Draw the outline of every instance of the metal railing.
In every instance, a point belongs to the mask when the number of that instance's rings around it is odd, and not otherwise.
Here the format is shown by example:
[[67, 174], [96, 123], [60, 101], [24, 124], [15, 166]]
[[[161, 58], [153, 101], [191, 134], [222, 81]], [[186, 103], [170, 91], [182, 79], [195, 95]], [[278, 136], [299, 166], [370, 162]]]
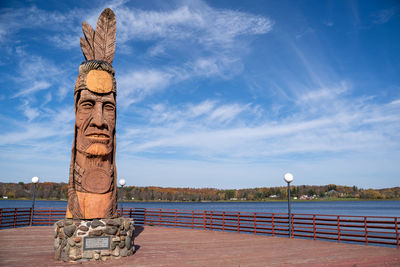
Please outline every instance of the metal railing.
[[33, 211], [32, 208], [2, 208], [0, 211], [0, 229], [21, 227], [28, 226], [41, 226], [52, 225], [57, 221], [65, 218], [66, 210], [62, 208], [35, 208]]
[[[144, 208], [127, 208], [118, 211], [118, 215], [135, 219], [135, 225], [174, 227], [244, 233], [277, 236], [289, 236], [288, 213], [235, 212], [168, 209]], [[291, 238], [300, 238], [326, 240], [341, 242], [365, 244], [365, 245], [374, 244], [399, 247], [399, 231], [400, 217], [366, 216], [331, 215], [309, 214], [292, 214], [291, 222], [292, 230]], [[32, 226], [51, 225], [61, 219], [65, 218], [65, 209], [56, 208], [52, 209], [37, 208], [32, 214], [31, 208], [5, 208], [0, 210], [0, 229], [26, 226], [30, 225], [32, 215]]]

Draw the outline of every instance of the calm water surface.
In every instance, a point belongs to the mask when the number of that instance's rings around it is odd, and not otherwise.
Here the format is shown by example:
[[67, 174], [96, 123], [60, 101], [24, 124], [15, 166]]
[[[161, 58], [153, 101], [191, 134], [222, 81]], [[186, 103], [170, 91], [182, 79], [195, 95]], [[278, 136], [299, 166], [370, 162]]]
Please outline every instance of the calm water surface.
[[[292, 202], [292, 213], [319, 214], [342, 215], [377, 216], [400, 216], [400, 200], [394, 201], [321, 201], [299, 202]], [[123, 202], [123, 208], [151, 208], [174, 209], [199, 210], [231, 211], [248, 212], [286, 213], [287, 213], [287, 202]], [[0, 208], [31, 207], [32, 202], [27, 200], [0, 200]], [[68, 202], [64, 201], [35, 201], [35, 207], [48, 208], [66, 208]]]

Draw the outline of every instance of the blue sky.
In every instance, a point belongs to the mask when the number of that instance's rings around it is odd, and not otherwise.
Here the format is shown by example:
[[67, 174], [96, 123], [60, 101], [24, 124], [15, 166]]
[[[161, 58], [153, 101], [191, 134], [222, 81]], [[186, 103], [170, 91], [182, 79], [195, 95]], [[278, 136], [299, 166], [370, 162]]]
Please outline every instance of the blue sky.
[[127, 179], [127, 185], [150, 186], [242, 188], [284, 185], [283, 174], [290, 171], [295, 175], [294, 185], [318, 185], [331, 183], [369, 188], [399, 187], [400, 161], [400, 4], [396, 1], [161, 1], [4, 1], [0, 2], [0, 124], [0, 182], [29, 182], [32, 176], [39, 176], [42, 181], [67, 182], [74, 121], [73, 90], [79, 64], [84, 60], [79, 44], [82, 20], [94, 26], [101, 11], [107, 7], [112, 8], [117, 18], [117, 48], [113, 63], [117, 81], [117, 159], [118, 177]]

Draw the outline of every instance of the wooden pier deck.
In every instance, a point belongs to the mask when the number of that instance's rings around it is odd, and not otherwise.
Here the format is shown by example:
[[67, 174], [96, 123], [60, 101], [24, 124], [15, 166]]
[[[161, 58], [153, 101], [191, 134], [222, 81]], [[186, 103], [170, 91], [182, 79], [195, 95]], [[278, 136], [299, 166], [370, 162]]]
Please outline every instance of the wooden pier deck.
[[[400, 250], [396, 248], [390, 248], [371, 246], [347, 244], [341, 244], [334, 242], [294, 239], [246, 234], [212, 231], [145, 226], [135, 240], [137, 250], [134, 255], [126, 258], [104, 262], [90, 262], [78, 263], [82, 265], [119, 266], [400, 266]], [[73, 266], [78, 264], [54, 261], [53, 240], [53, 227], [45, 227], [30, 227], [0, 230], [0, 266], [22, 266], [26, 267], [41, 266]]]

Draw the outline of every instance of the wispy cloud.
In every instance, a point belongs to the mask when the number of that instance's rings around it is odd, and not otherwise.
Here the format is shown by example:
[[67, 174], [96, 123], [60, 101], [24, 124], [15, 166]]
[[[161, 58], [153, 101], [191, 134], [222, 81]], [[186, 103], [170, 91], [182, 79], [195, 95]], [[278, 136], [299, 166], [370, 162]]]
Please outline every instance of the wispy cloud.
[[400, 105], [400, 99], [397, 99], [393, 101], [389, 104], [392, 105]]
[[118, 101], [124, 108], [132, 104], [140, 101], [146, 97], [154, 93], [155, 91], [162, 90], [170, 84], [173, 77], [171, 73], [159, 71], [159, 70], [149, 69], [151, 70], [138, 70], [126, 73], [118, 77], [118, 82], [119, 92], [118, 97]]
[[[161, 10], [145, 10], [128, 8], [125, 1], [114, 1], [109, 4], [114, 10], [118, 18], [117, 23], [118, 32], [117, 45], [124, 47], [131, 41], [153, 41], [148, 48], [148, 56], [153, 57], [161, 54], [169, 56], [179, 53], [180, 60], [168, 65], [160, 65], [156, 68], [140, 69], [135, 69], [131, 66], [124, 66], [119, 78], [119, 98], [122, 106], [126, 107], [142, 100], [153, 93], [161, 91], [171, 85], [197, 77], [210, 77], [214, 76], [228, 79], [242, 71], [241, 55], [246, 49], [244, 36], [266, 34], [272, 30], [274, 22], [267, 17], [255, 15], [249, 13], [224, 9], [213, 8], [202, 1], [188, 1], [179, 6]], [[6, 36], [10, 36], [24, 29], [41, 29], [43, 36], [61, 49], [79, 48], [78, 37], [83, 35], [79, 26], [82, 19], [88, 21], [95, 28], [97, 18], [103, 6], [89, 10], [73, 8], [65, 12], [43, 10], [34, 6], [10, 10], [2, 9], [2, 17], [0, 41], [9, 42]], [[28, 62], [21, 58], [20, 68], [21, 78], [26, 80], [36, 78], [32, 84], [16, 93], [15, 97], [21, 96], [49, 88], [53, 77], [65, 76], [58, 67], [42, 57], [28, 57]], [[58, 96], [62, 98], [66, 95], [67, 82], [58, 81]], [[191, 44], [193, 49], [187, 50], [187, 44]]]
[[51, 85], [49, 82], [45, 81], [34, 81], [33, 85], [32, 86], [22, 90], [15, 94], [13, 97], [25, 96], [39, 91], [48, 89]]
[[7, 42], [11, 40], [6, 39], [22, 29], [39, 29], [52, 31], [56, 33], [74, 30], [70, 22], [78, 18], [83, 15], [82, 11], [76, 10], [72, 10], [69, 12], [60, 12], [54, 11], [50, 12], [36, 7], [37, 6], [31, 5], [33, 6], [14, 9], [8, 8], [0, 9], [0, 42]]
[[23, 29], [40, 29], [48, 33], [43, 36], [61, 48], [66, 49], [79, 47], [78, 37], [82, 34], [80, 28], [75, 26], [80, 24], [82, 19], [90, 23], [95, 28], [99, 13], [106, 7], [111, 7], [117, 15], [118, 41], [119, 45], [131, 40], [156, 40], [160, 39], [177, 41], [182, 40], [191, 40], [212, 47], [216, 45], [230, 45], [236, 37], [242, 35], [264, 34], [272, 30], [273, 22], [268, 18], [243, 12], [223, 9], [216, 9], [212, 8], [202, 1], [189, 1], [174, 9], [153, 11], [127, 8], [126, 1], [111, 1], [110, 3], [100, 4], [97, 8], [85, 9], [74, 8], [63, 12], [57, 11], [49, 11], [41, 9], [34, 5], [15, 9], [7, 8], [0, 9], [0, 42], [6, 42], [10, 41], [9, 37]]
[[[12, 99], [16, 99], [20, 103], [18, 108], [28, 120], [30, 122], [37, 119], [41, 121], [44, 121], [52, 117], [51, 113], [54, 112], [53, 101], [54, 101], [53, 94], [58, 102], [62, 101], [65, 97], [69, 89], [72, 93], [73, 87], [72, 79], [70, 80], [71, 73], [64, 70], [62, 66], [55, 65], [52, 61], [36, 55], [29, 54], [22, 49], [16, 54], [15, 58], [18, 63], [17, 71], [12, 79], [16, 86], [19, 90], [11, 96]], [[70, 103], [71, 107], [74, 103]], [[27, 126], [32, 124], [28, 123]]]
[[[344, 82], [337, 86], [308, 92], [298, 96], [300, 106], [296, 114], [279, 121], [266, 120], [267, 114], [252, 104], [224, 104], [209, 100], [196, 104], [180, 107], [178, 111], [164, 105], [157, 105], [149, 112], [142, 113], [143, 119], [150, 123], [139, 130], [130, 127], [120, 135], [120, 149], [126, 153], [149, 153], [161, 155], [185, 155], [221, 161], [244, 160], [251, 162], [256, 162], [262, 159], [277, 156], [286, 158], [298, 154], [320, 155], [324, 153], [350, 153], [364, 151], [371, 151], [378, 148], [398, 146], [394, 140], [399, 134], [400, 108], [392, 103], [377, 105], [363, 98], [356, 100], [348, 98], [344, 93], [349, 91]], [[251, 124], [252, 118], [259, 117], [261, 111], [263, 119], [257, 119], [257, 123]], [[314, 110], [309, 109], [310, 104], [320, 113], [316, 115]]]
[[348, 91], [349, 90], [348, 85], [346, 82], [342, 82], [336, 87], [324, 88], [320, 89], [303, 92], [303, 93], [299, 95], [299, 102], [303, 103], [306, 102], [317, 102], [327, 100], [331, 100], [336, 98], [340, 95]]
[[123, 107], [127, 107], [132, 104], [142, 101], [146, 97], [158, 92], [162, 91], [170, 85], [179, 83], [183, 81], [190, 80], [194, 78], [219, 77], [223, 79], [228, 79], [240, 72], [242, 68], [241, 64], [237, 62], [238, 59], [221, 56], [217, 58], [199, 58], [192, 62], [183, 63], [181, 66], [170, 66], [162, 67], [159, 69], [145, 69], [126, 72], [118, 77], [119, 102]]
[[25, 101], [23, 105], [21, 107], [23, 111], [25, 116], [27, 117], [29, 121], [31, 121], [36, 118], [39, 114], [39, 112], [37, 108], [32, 108], [29, 103], [28, 101]]
[[79, 48], [79, 36], [82, 36], [82, 30], [76, 25], [81, 25], [82, 20], [91, 21], [95, 29], [98, 16], [104, 8], [110, 6], [116, 8], [121, 5], [125, 4], [126, 1], [114, 1], [106, 4], [100, 4], [95, 8], [86, 9], [84, 8], [71, 8], [60, 11], [43, 9], [34, 4], [28, 6], [17, 8], [4, 8], [0, 9], [0, 43], [12, 43], [15, 39], [15, 35], [24, 30], [41, 30], [42, 35], [39, 37], [42, 43], [48, 41], [59, 48], [64, 49]]
[[373, 23], [378, 24], [383, 24], [388, 22], [395, 14], [396, 9], [394, 7], [389, 9], [384, 9], [379, 11], [371, 16], [373, 16]]
[[120, 42], [125, 42], [129, 40], [156, 40], [160, 39], [177, 40], [190, 40], [212, 46], [216, 44], [220, 45], [225, 44], [232, 43], [237, 36], [243, 35], [264, 34], [268, 32], [272, 29], [273, 23], [270, 19], [242, 12], [222, 9], [214, 9], [210, 7], [203, 2], [198, 1], [196, 5], [187, 4], [174, 10], [164, 11], [147, 11], [122, 7], [117, 8], [116, 12], [120, 18], [119, 33]]
[[[52, 150], [51, 142], [67, 144], [67, 147], [71, 147], [66, 137], [73, 135], [73, 126], [70, 120], [59, 121], [60, 117], [54, 114], [45, 122], [26, 122], [14, 121], [14, 130], [0, 135], [1, 137], [0, 146], [14, 145], [17, 148], [26, 147], [43, 152], [53, 154], [57, 153], [57, 151]], [[53, 110], [57, 112], [61, 110]]]
[[[312, 27], [308, 27], [302, 30], [298, 33], [297, 33], [295, 37], [296, 37], [296, 39], [302, 38], [303, 36], [314, 33], [315, 31]], [[329, 26], [333, 26], [329, 24], [330, 25], [326, 24]]]
[[[265, 34], [272, 30], [273, 23], [269, 18], [236, 11], [212, 8], [200, 0], [196, 2], [187, 2], [181, 7], [165, 11], [147, 11], [136, 9], [130, 9], [123, 6], [117, 7], [115, 11], [120, 21], [118, 25], [119, 33], [119, 42], [126, 43], [132, 40], [142, 40], [155, 42], [148, 48], [148, 56], [152, 57], [162, 55], [172, 57], [178, 53], [180, 61], [173, 60], [173, 65], [161, 65], [156, 69], [143, 69], [126, 71], [120, 76], [119, 87], [120, 92], [119, 102], [125, 107], [142, 100], [153, 93], [161, 91], [171, 85], [199, 77], [219, 77], [223, 79], [229, 79], [241, 72], [243, 67], [241, 61], [242, 54], [246, 51], [245, 41], [241, 37], [261, 34]], [[188, 44], [193, 48], [187, 49]]]

